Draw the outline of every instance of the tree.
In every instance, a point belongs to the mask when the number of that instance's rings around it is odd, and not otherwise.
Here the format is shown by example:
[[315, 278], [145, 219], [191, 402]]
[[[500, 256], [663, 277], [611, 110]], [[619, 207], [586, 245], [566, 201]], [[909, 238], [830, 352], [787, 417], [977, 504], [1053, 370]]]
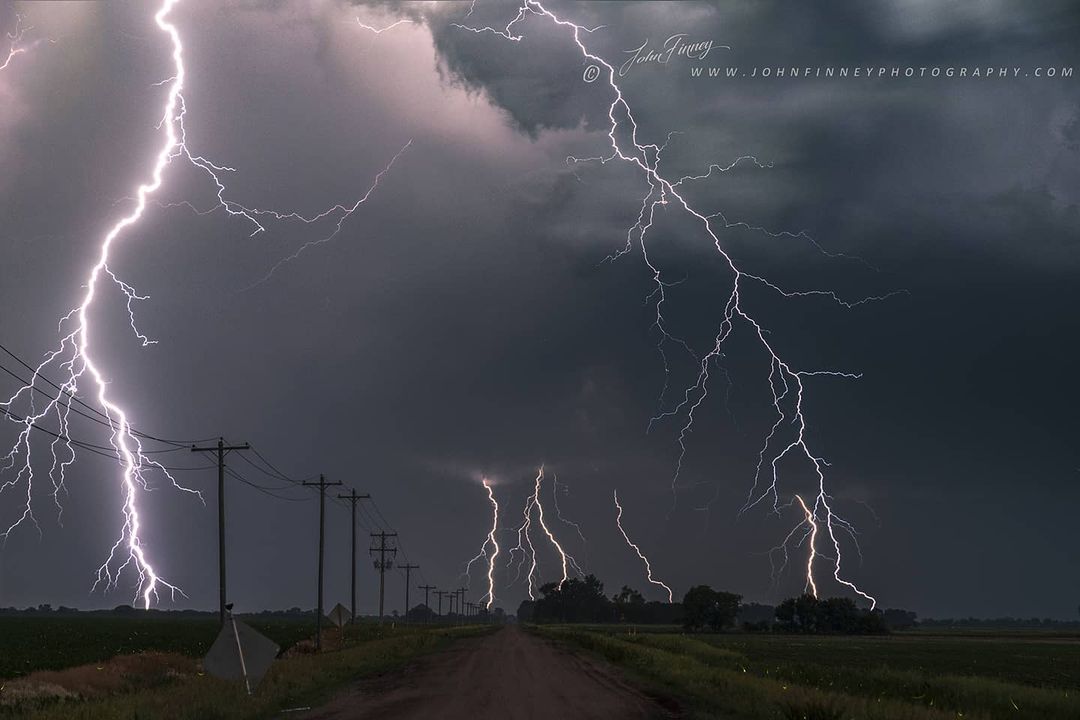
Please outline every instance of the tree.
[[646, 602], [640, 592], [624, 585], [619, 593], [611, 598], [615, 608], [617, 620], [627, 622], [647, 622]]
[[560, 583], [547, 583], [539, 588], [542, 598], [536, 601], [533, 608], [532, 621], [537, 622], [600, 622], [609, 621], [611, 617], [611, 606], [603, 591], [603, 584], [592, 574], [580, 579], [572, 578]]
[[864, 634], [887, 632], [883, 614], [878, 611], [860, 610], [850, 598], [831, 598], [820, 600], [809, 594], [804, 594], [798, 597], [786, 599], [776, 609], [776, 619], [780, 628], [788, 632], [811, 633]]
[[917, 616], [915, 612], [891, 608], [883, 610], [883, 622], [889, 630], [896, 630], [907, 629], [913, 627], [917, 624]]
[[688, 590], [683, 600], [683, 625], [689, 630], [700, 630], [706, 627], [718, 631], [733, 625], [737, 617], [742, 596], [732, 593], [716, 591], [706, 585], [699, 585]]

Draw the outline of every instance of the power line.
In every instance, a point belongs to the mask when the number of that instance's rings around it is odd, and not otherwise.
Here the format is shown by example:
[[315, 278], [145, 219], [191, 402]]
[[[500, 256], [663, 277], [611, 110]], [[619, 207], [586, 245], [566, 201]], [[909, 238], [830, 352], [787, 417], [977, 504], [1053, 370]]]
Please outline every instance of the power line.
[[[48, 378], [0, 342], [0, 349], [26, 369], [32, 373], [34, 378], [38, 378], [68, 399], [68, 407], [72, 401], [99, 417], [95, 418], [73, 408], [72, 410], [85, 417], [112, 429], [114, 425], [112, 420], [108, 415], [97, 408], [88, 404]], [[192, 440], [179, 440], [160, 438], [129, 426], [130, 433], [142, 438], [182, 448], [194, 443], [210, 441], [214, 438], [208, 438]], [[59, 402], [59, 398], [48, 394], [34, 383], [28, 383], [7, 368], [2, 368], [8, 373], [33, 390], [46, 395], [51, 399]]]

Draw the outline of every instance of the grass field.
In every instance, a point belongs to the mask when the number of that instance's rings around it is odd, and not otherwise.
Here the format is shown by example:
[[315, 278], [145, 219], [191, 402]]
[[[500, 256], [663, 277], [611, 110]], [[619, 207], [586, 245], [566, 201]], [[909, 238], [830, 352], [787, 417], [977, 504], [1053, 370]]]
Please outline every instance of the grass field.
[[593, 652], [626, 669], [649, 689], [688, 701], [695, 718], [775, 718], [785, 720], [943, 720], [947, 718], [1041, 720], [1077, 720], [1080, 716], [1080, 638], [1007, 634], [1000, 637], [915, 634], [878, 637], [827, 637], [731, 634], [690, 636], [673, 633], [640, 633], [628, 635], [625, 629], [538, 628], [540, 634]]
[[[216, 618], [132, 618], [103, 616], [34, 617], [0, 616], [0, 680], [21, 676], [36, 670], [57, 670], [78, 665], [101, 662], [114, 656], [151, 650], [197, 657], [204, 655], [217, 635], [219, 625]], [[313, 620], [278, 619], [266, 621], [253, 620], [248, 623], [285, 649], [314, 633]]]
[[333, 691], [352, 680], [396, 669], [419, 655], [440, 648], [452, 640], [492, 631], [492, 626], [449, 628], [361, 624], [348, 628], [343, 647], [336, 647], [321, 654], [297, 653], [277, 660], [252, 697], [247, 696], [239, 682], [226, 682], [204, 675], [196, 661], [178, 654], [149, 653], [120, 657], [96, 667], [91, 665], [55, 673], [36, 673], [0, 686], [0, 720], [194, 720], [251, 720], [276, 716], [281, 710], [317, 704]]

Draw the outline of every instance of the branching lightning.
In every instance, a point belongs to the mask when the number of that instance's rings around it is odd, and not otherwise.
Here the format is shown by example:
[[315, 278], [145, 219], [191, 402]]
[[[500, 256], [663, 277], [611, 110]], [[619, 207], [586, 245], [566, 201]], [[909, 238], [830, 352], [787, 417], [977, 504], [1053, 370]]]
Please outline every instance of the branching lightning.
[[[639, 128], [631, 107], [617, 82], [617, 68], [587, 48], [585, 36], [596, 31], [557, 16], [538, 0], [524, 0], [505, 27], [453, 25], [475, 34], [491, 34], [513, 42], [521, 42], [523, 30], [519, 28], [529, 17], [541, 18], [568, 32], [587, 65], [586, 81], [603, 77], [612, 96], [608, 110], [610, 154], [587, 158], [567, 157], [567, 163], [623, 161], [639, 169], [648, 185], [635, 222], [628, 230], [626, 248], [610, 256], [613, 261], [637, 245], [656, 285], [649, 297], [655, 308], [653, 324], [659, 336], [658, 349], [663, 360], [665, 380], [660, 399], [661, 409], [653, 420], [673, 416], [686, 417], [678, 436], [679, 453], [671, 483], [673, 502], [677, 497], [678, 483], [695, 415], [708, 396], [710, 369], [723, 358], [723, 344], [731, 339], [737, 327], [743, 327], [770, 358], [768, 379], [777, 420], [762, 445], [758, 472], [745, 510], [772, 495], [774, 512], [779, 513], [778, 490], [778, 463], [790, 455], [804, 458], [819, 479], [812, 511], [815, 524], [822, 523], [836, 551], [834, 579], [874, 605], [877, 601], [841, 575], [840, 546], [836, 530], [851, 531], [851, 526], [833, 513], [825, 487], [823, 469], [828, 463], [808, 447], [803, 406], [804, 380], [814, 377], [857, 379], [858, 373], [827, 370], [809, 371], [796, 369], [783, 359], [770, 340], [768, 331], [742, 302], [742, 289], [750, 284], [763, 288], [784, 299], [801, 298], [823, 299], [845, 308], [889, 297], [896, 293], [850, 301], [829, 290], [788, 290], [759, 275], [743, 270], [723, 244], [717, 232], [733, 227], [757, 228], [746, 223], [732, 222], [720, 212], [705, 212], [695, 207], [681, 194], [684, 184], [706, 180], [716, 172], [724, 172], [744, 160], [768, 167], [749, 155], [727, 165], [711, 164], [705, 173], [670, 179], [660, 168], [666, 141], [662, 146], [639, 139]], [[696, 355], [685, 341], [669, 333], [663, 312], [670, 283], [650, 257], [648, 239], [659, 206], [671, 205], [683, 211], [698, 224], [730, 272], [732, 283], [711, 348], [702, 356]], [[663, 410], [669, 372], [667, 349], [670, 344], [689, 352], [700, 363], [697, 378], [673, 407]], [[758, 493], [762, 465], [767, 461], [773, 476], [765, 492]], [[820, 251], [821, 247], [804, 233], [786, 234], [807, 239]]]
[[530, 534], [533, 512], [536, 511], [541, 529], [560, 557], [561, 577], [559, 581], [559, 588], [569, 579], [571, 569], [580, 575], [585, 575], [574, 557], [566, 552], [546, 523], [541, 497], [544, 469], [541, 465], [534, 481], [534, 489], [527, 499], [523, 513], [523, 524], [517, 529], [518, 543], [509, 553], [508, 566], [513, 564], [515, 551], [521, 553], [514, 582], [520, 578], [522, 569], [527, 559], [531, 564], [526, 576], [528, 584], [528, 592], [530, 600], [535, 599], [535, 587], [538, 574], [538, 564], [536, 550], [532, 542]]
[[[493, 514], [493, 520], [491, 528], [478, 554], [468, 561], [464, 573], [467, 580], [470, 576], [470, 570], [472, 565], [483, 557], [487, 562], [487, 571], [488, 591], [482, 598], [486, 598], [486, 607], [490, 610], [495, 601], [494, 588], [494, 582], [495, 563], [500, 551], [496, 536], [498, 531], [499, 507], [488, 478], [483, 478], [482, 483], [487, 492], [489, 501], [492, 506]], [[492, 549], [489, 553], [489, 545]]]
[[[148, 197], [161, 187], [164, 171], [182, 140], [178, 119], [182, 106], [181, 92], [185, 77], [179, 32], [167, 19], [176, 0], [166, 0], [155, 16], [157, 27], [171, 39], [175, 75], [170, 82], [161, 125], [163, 137], [147, 181], [137, 187], [134, 209], [115, 223], [106, 233], [101, 243], [96, 263], [89, 270], [82, 302], [61, 320], [61, 328], [71, 328], [62, 338], [58, 348], [50, 352], [36, 368], [29, 384], [21, 388], [4, 405], [9, 407], [26, 393], [32, 410], [23, 421], [23, 428], [6, 458], [8, 470], [20, 463], [15, 478], [0, 486], [0, 491], [22, 482], [26, 483], [26, 505], [23, 514], [0, 535], [5, 539], [24, 521], [37, 522], [32, 509], [33, 468], [30, 436], [32, 428], [54, 415], [59, 423], [62, 435], [66, 436], [71, 402], [78, 390], [80, 381], [88, 376], [97, 407], [108, 417], [112, 429], [110, 441], [122, 466], [121, 480], [123, 521], [119, 536], [105, 561], [98, 569], [95, 585], [115, 586], [122, 572], [131, 565], [138, 577], [134, 596], [147, 607], [156, 598], [159, 584], [175, 594], [179, 589], [163, 580], [148, 559], [140, 533], [142, 522], [137, 504], [139, 491], [149, 489], [146, 473], [153, 469], [160, 470], [177, 488], [198, 494], [179, 485], [163, 466], [144, 455], [141, 441], [132, 429], [128, 413], [109, 397], [107, 380], [91, 351], [92, 330], [89, 315], [105, 275], [117, 283], [129, 303], [141, 297], [128, 285], [119, 281], [108, 266], [112, 249], [125, 230], [139, 221], [146, 209]], [[34, 390], [43, 372], [50, 367], [60, 369], [64, 374], [61, 391], [40, 410], [34, 407]], [[49, 474], [54, 486], [54, 500], [64, 485], [64, 470], [75, 458], [70, 439], [62, 442], [67, 460], [59, 460], [57, 440], [50, 445], [53, 461]], [[135, 328], [136, 334], [145, 345], [149, 340]]]
[[556, 515], [561, 522], [574, 528], [582, 544], [584, 561], [586, 567], [588, 564], [587, 552], [588, 542], [584, 535], [580, 524], [565, 517], [562, 513], [559, 503], [559, 484], [557, 475], [553, 475], [553, 499]]
[[20, 15], [16, 15], [16, 24], [14, 29], [10, 32], [6, 34], [8, 41], [8, 49], [3, 61], [0, 65], [0, 71], [7, 69], [16, 56], [24, 54], [29, 51], [29, 46], [24, 43], [24, 38], [26, 34], [33, 26], [24, 26]]
[[618, 500], [617, 495], [617, 490], [613, 492], [614, 502], [617, 509], [616, 523], [619, 531], [626, 542], [635, 552], [645, 565], [648, 582], [663, 588], [667, 592], [669, 604], [673, 601], [673, 592], [670, 587], [661, 581], [653, 577], [650, 561], [642, 552], [639, 546], [632, 541], [627, 534], [621, 523], [623, 509]]
[[[98, 571], [94, 586], [116, 587], [123, 572], [130, 568], [136, 573], [135, 600], [147, 607], [158, 598], [158, 587], [167, 588], [173, 598], [180, 589], [162, 579], [148, 557], [142, 533], [145, 520], [138, 507], [140, 493], [152, 489], [147, 474], [157, 469], [178, 489], [202, 498], [197, 492], [179, 484], [164, 466], [149, 458], [129, 419], [131, 414], [108, 394], [108, 374], [96, 358], [91, 314], [110, 279], [124, 298], [132, 331], [143, 346], [155, 343], [136, 326], [134, 303], [148, 299], [116, 275], [110, 265], [116, 244], [142, 219], [153, 196], [162, 188], [164, 173], [173, 160], [183, 160], [207, 175], [213, 184], [218, 204], [199, 213], [205, 215], [220, 209], [251, 224], [253, 235], [264, 231], [267, 221], [313, 224], [325, 220], [334, 222], [330, 234], [309, 242], [271, 268], [264, 280], [311, 246], [327, 242], [338, 234], [346, 220], [373, 195], [380, 181], [411, 143], [407, 142], [375, 178], [367, 191], [352, 205], [337, 204], [315, 215], [251, 208], [227, 199], [223, 176], [236, 170], [191, 152], [186, 142], [184, 89], [186, 77], [184, 50], [179, 30], [168, 18], [179, 0], [163, 0], [153, 19], [157, 27], [168, 39], [171, 48], [172, 76], [157, 85], [168, 89], [158, 128], [162, 137], [146, 180], [135, 189], [132, 209], [109, 228], [101, 240], [95, 263], [88, 269], [82, 301], [59, 321], [60, 342], [34, 370], [31, 379], [2, 405], [7, 418], [22, 425], [14, 444], [4, 459], [0, 472], [13, 471], [15, 475], [0, 485], [0, 492], [25, 484], [25, 506], [20, 516], [0, 534], [3, 541], [18, 527], [28, 521], [40, 530], [33, 508], [35, 474], [30, 431], [53, 419], [60, 425], [49, 446], [52, 461], [48, 474], [59, 513], [61, 492], [65, 490], [66, 472], [76, 458], [68, 432], [71, 403], [85, 383], [110, 427], [110, 443], [121, 466], [121, 528], [117, 539]], [[34, 404], [40, 383], [49, 383], [46, 371], [59, 371], [62, 376], [56, 396], [42, 407]], [[7, 37], [12, 41], [3, 68], [29, 47], [22, 41], [29, 28], [19, 25]], [[28, 402], [29, 411], [21, 417], [8, 411], [15, 402]], [[195, 209], [191, 202], [159, 203], [163, 205], [182, 205]]]

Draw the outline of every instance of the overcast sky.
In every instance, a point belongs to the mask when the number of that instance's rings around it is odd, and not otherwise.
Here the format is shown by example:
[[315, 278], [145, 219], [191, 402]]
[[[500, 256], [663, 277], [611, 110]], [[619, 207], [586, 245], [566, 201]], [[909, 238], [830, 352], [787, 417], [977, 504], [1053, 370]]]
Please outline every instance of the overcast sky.
[[[120, 289], [107, 285], [91, 316], [100, 366], [137, 427], [164, 438], [248, 441], [294, 479], [325, 473], [372, 495], [429, 583], [448, 589], [486, 538], [492, 513], [479, 477], [491, 477], [501, 516], [497, 603], [513, 611], [526, 592], [501, 566], [541, 462], [548, 526], [611, 593], [626, 583], [662, 600], [616, 527], [612, 491], [618, 488], [625, 528], [677, 596], [699, 582], [769, 603], [803, 590], [804, 547], [775, 584], [767, 554], [800, 520], [794, 509], [772, 514], [768, 502], [741, 515], [763, 440], [773, 423], [767, 357], [742, 325], [711, 372], [709, 398], [694, 415], [674, 508], [671, 487], [685, 414], [648, 424], [696, 382], [697, 360], [669, 345], [668, 394], [649, 297], [655, 288], [639, 247], [615, 261], [649, 186], [627, 162], [568, 164], [566, 158], [608, 156], [610, 84], [586, 81], [587, 66], [567, 29], [535, 15], [513, 27], [520, 42], [455, 26], [505, 28], [517, 4], [481, 0], [471, 3], [220, 2], [182, 0], [171, 15], [184, 40], [187, 139], [192, 152], [225, 166], [229, 197], [243, 204], [313, 214], [337, 203], [353, 204], [406, 142], [412, 143], [338, 234], [267, 273], [333, 224], [271, 223], [257, 236], [242, 218], [155, 205], [121, 239], [109, 267], [149, 300], [136, 303], [138, 329], [159, 342], [144, 348], [131, 332]], [[1079, 65], [1080, 14], [1070, 2], [584, 2], [557, 0], [545, 5], [565, 19], [599, 30], [582, 36], [592, 52], [618, 67], [643, 43], [655, 48], [674, 34], [715, 43], [705, 59], [636, 64], [616, 79], [635, 115], [640, 143], [668, 144], [660, 170], [673, 179], [750, 154], [758, 159], [686, 186], [694, 207], [782, 235], [735, 227], [718, 232], [722, 245], [745, 270], [791, 290], [831, 289], [847, 300], [907, 291], [847, 310], [821, 297], [784, 298], [756, 286], [742, 300], [794, 368], [862, 373], [861, 378], [807, 377], [804, 404], [810, 446], [825, 459], [834, 509], [858, 529], [862, 558], [845, 537], [845, 574], [885, 604], [929, 615], [1075, 616], [1080, 588], [1075, 516], [1080, 506], [1077, 282], [1080, 277], [1080, 80], [1061, 71]], [[0, 344], [35, 362], [57, 344], [57, 320], [76, 304], [100, 241], [151, 169], [170, 69], [169, 43], [143, 1], [0, 4], [0, 30], [13, 33], [22, 15], [21, 53], [0, 74]], [[85, 452], [71, 469], [59, 521], [43, 445], [33, 505], [42, 529], [18, 527], [0, 553], [0, 606], [38, 604], [106, 607], [130, 601], [133, 576], [109, 594], [89, 588], [120, 527], [117, 463]], [[288, 488], [232, 455], [232, 468], [292, 502], [228, 481], [230, 597], [243, 609], [314, 606], [317, 503], [313, 492]], [[207, 506], [161, 482], [143, 496], [144, 541], [158, 571], [189, 595], [176, 606], [214, 608], [217, 597], [215, 471], [177, 471], [177, 479], [207, 492]], [[708, 235], [671, 204], [659, 209], [648, 248], [666, 283], [668, 327], [699, 356], [710, 351], [732, 278]], [[327, 605], [348, 600], [348, 512], [334, 503], [327, 514]], [[156, 200], [213, 208], [215, 188], [203, 173], [174, 161]], [[862, 68], [859, 77], [749, 77], [774, 68]], [[806, 462], [783, 465], [781, 500], [814, 489]], [[25, 484], [0, 493], [4, 527], [23, 512]], [[376, 607], [375, 575], [366, 559], [360, 566], [362, 610]], [[535, 536], [543, 581], [558, 579], [556, 555]], [[78, 420], [71, 435], [105, 445], [104, 428]], [[171, 466], [204, 467], [209, 459], [178, 451], [164, 456]], [[738, 68], [737, 77], [691, 77], [692, 67]], [[553, 518], [556, 473], [560, 509], [587, 537]], [[401, 607], [402, 580], [393, 573], [388, 607]], [[479, 599], [485, 580], [474, 565], [470, 598]], [[822, 592], [844, 594], [822, 565]], [[866, 67], [901, 71], [867, 80]], [[4, 375], [5, 397], [19, 385]]]

